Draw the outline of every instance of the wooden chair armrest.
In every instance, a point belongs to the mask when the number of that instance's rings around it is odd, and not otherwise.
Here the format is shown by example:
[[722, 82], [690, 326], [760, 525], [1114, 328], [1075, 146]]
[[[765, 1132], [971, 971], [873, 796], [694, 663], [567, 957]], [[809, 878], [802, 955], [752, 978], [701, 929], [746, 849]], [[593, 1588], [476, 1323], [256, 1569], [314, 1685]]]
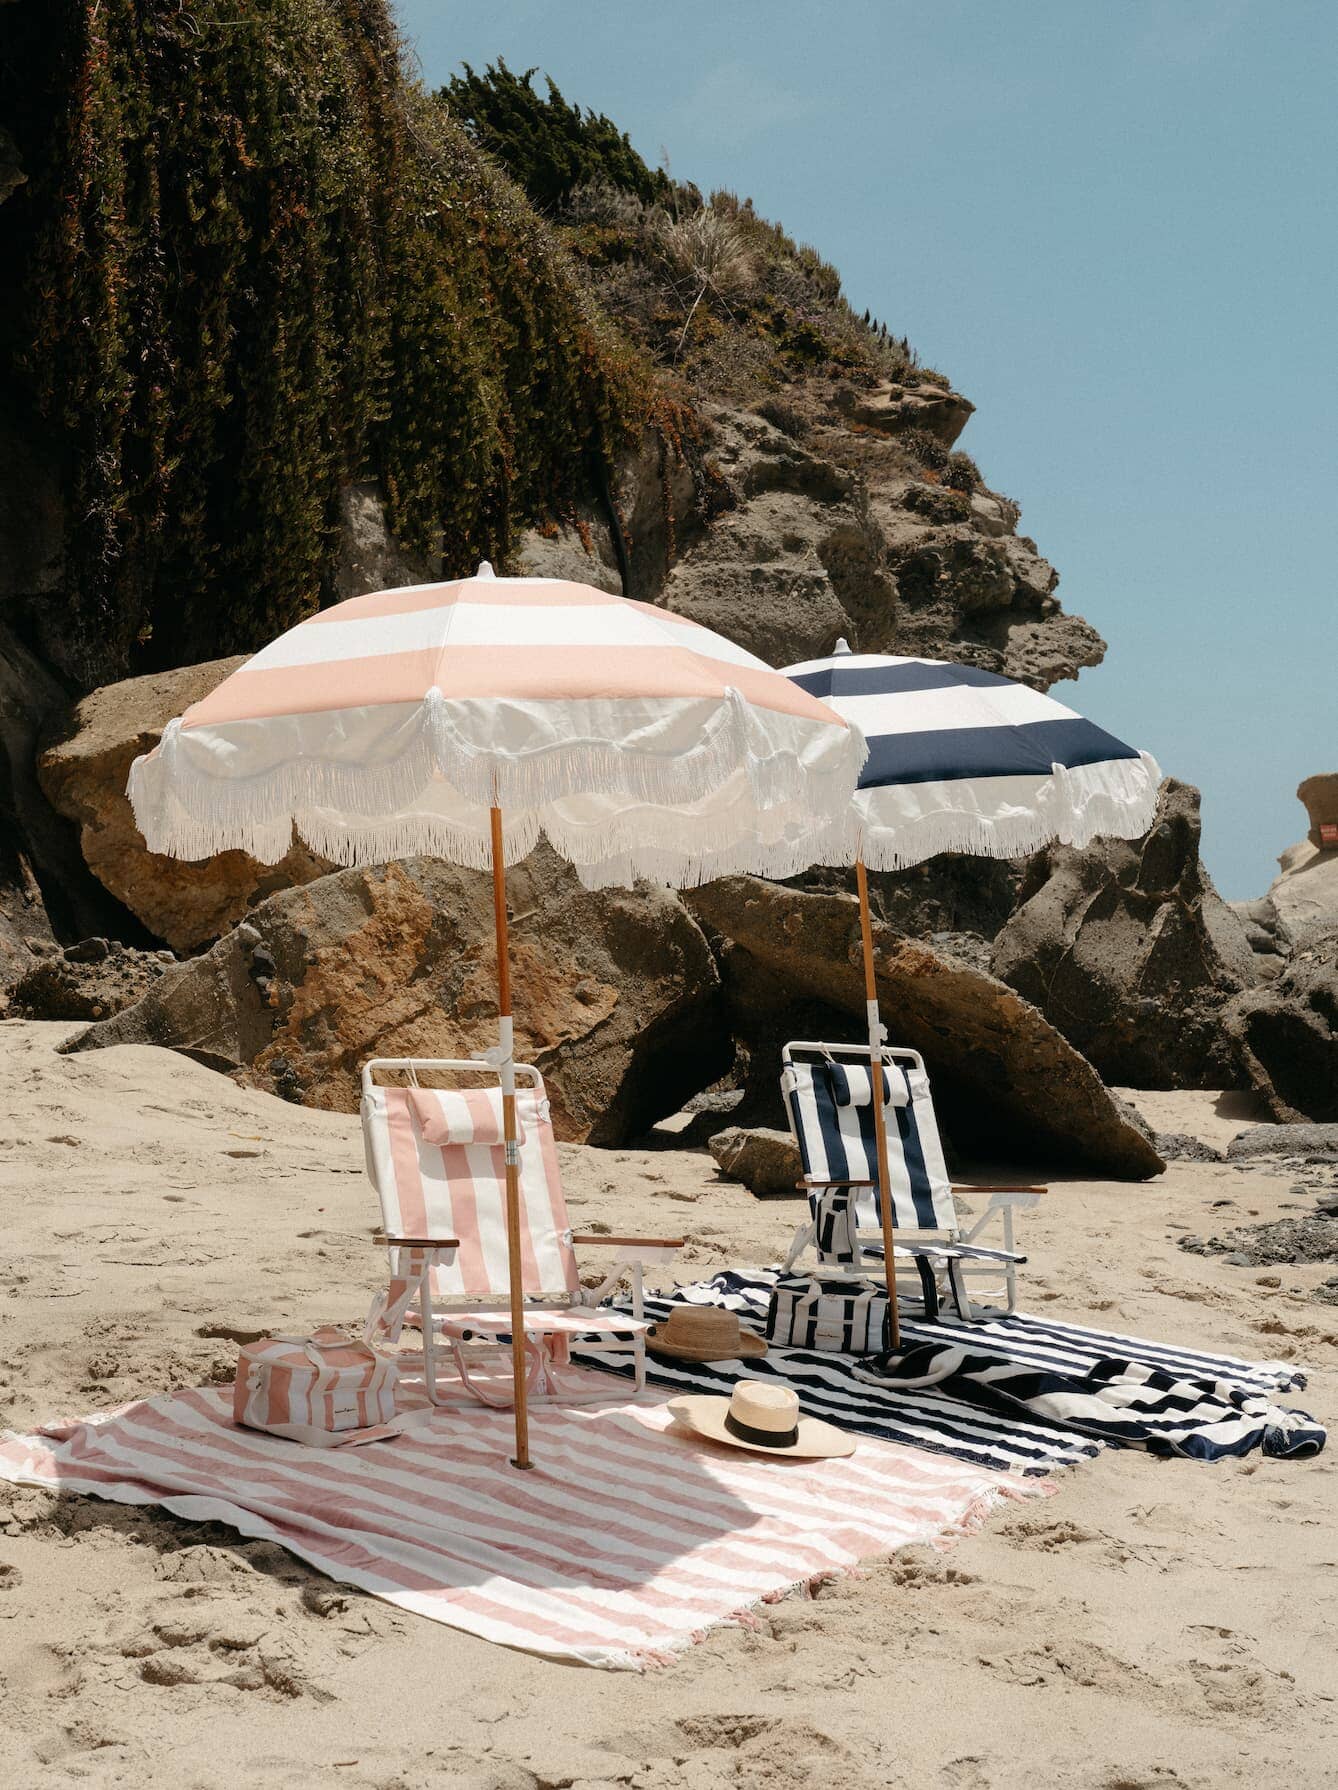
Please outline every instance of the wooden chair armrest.
[[1028, 1185], [954, 1184], [951, 1192], [964, 1194], [981, 1193], [1013, 1193], [1040, 1194], [1049, 1192], [1048, 1186]]
[[376, 1232], [373, 1236], [373, 1242], [378, 1245], [412, 1247], [437, 1250], [454, 1249], [459, 1248], [459, 1238], [430, 1238], [392, 1235], [382, 1232]]
[[877, 1182], [871, 1179], [845, 1179], [834, 1177], [806, 1177], [794, 1183], [797, 1189], [807, 1191], [816, 1188], [871, 1188], [877, 1186]]
[[572, 1245], [598, 1245], [626, 1247], [683, 1248], [685, 1239], [681, 1237], [675, 1238], [636, 1236], [614, 1236], [595, 1233], [573, 1234]]

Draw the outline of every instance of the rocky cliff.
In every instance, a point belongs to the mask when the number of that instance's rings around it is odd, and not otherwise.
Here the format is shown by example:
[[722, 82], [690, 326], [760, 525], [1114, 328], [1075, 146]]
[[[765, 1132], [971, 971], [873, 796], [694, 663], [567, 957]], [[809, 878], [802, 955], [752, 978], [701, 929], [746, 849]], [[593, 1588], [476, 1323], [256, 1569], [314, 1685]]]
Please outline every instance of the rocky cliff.
[[[957, 442], [973, 407], [882, 325], [851, 313], [833, 269], [729, 194], [701, 195], [650, 173], [616, 132], [513, 83], [532, 113], [521, 134], [482, 128], [487, 81], [434, 100], [402, 71], [390, 16], [380, 1], [277, 0], [262, 46], [250, 34], [212, 29], [228, 8], [209, 0], [188, 20], [173, 3], [16, 0], [0, 9], [0, 98], [8, 123], [0, 220], [0, 621], [9, 668], [3, 756], [10, 848], [0, 867], [0, 919], [7, 986], [33, 961], [26, 943], [105, 931], [197, 949], [269, 890], [315, 872], [301, 850], [274, 875], [238, 862], [203, 872], [137, 857], [115, 782], [218, 654], [250, 651], [311, 608], [371, 588], [469, 569], [486, 552], [512, 569], [583, 578], [706, 620], [778, 663], [827, 649], [843, 633], [860, 647], [937, 652], [1000, 668], [1043, 686], [1101, 657], [1095, 631], [1059, 609], [1054, 571], [1018, 529], [1018, 507], [990, 492]], [[478, 140], [500, 154], [554, 215], [545, 221]], [[33, 775], [41, 729], [58, 737], [41, 773], [50, 811]], [[160, 683], [135, 683], [70, 704], [125, 671]], [[318, 92], [328, 125], [309, 124]]]
[[[638, 177], [625, 158], [569, 193], [550, 222], [540, 217], [446, 99], [431, 99], [402, 71], [391, 17], [381, 1], [275, 0], [265, 38], [230, 30], [224, 0], [206, 0], [187, 18], [173, 0], [15, 1], [0, 10], [0, 101], [11, 122], [15, 162], [0, 209], [0, 468], [4, 620], [76, 688], [253, 648], [312, 608], [370, 585], [471, 569], [478, 558], [552, 564], [728, 624], [776, 657], [825, 645], [841, 631], [867, 646], [950, 647], [1043, 684], [1101, 656], [1093, 630], [1060, 614], [1053, 572], [956, 443], [973, 407], [880, 326], [849, 311], [834, 270], [734, 198]], [[514, 173], [539, 185], [532, 148]]]

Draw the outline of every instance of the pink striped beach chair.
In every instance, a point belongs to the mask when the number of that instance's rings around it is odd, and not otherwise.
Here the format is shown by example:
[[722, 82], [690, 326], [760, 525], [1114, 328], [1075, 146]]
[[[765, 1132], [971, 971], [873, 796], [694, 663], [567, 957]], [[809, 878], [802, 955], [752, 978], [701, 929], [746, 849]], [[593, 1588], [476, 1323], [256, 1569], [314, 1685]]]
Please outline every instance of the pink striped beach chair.
[[[489, 1405], [513, 1402], [501, 1093], [499, 1087], [425, 1088], [417, 1084], [420, 1073], [477, 1077], [489, 1071], [476, 1060], [374, 1059], [363, 1069], [361, 1110], [368, 1173], [380, 1201], [383, 1227], [376, 1240], [389, 1248], [390, 1286], [373, 1301], [366, 1328], [368, 1340], [398, 1341], [406, 1321], [421, 1325], [425, 1384], [433, 1402], [445, 1402], [438, 1380], [438, 1354], [449, 1350], [462, 1388]], [[602, 1351], [633, 1356], [637, 1390], [644, 1386], [643, 1274], [646, 1263], [671, 1260], [682, 1239], [571, 1234], [544, 1085], [536, 1068], [516, 1063], [516, 1105], [520, 1152], [521, 1241], [526, 1313], [527, 1384], [532, 1401], [597, 1402], [609, 1396], [607, 1382], [569, 1367], [572, 1337], [597, 1334]], [[614, 1249], [611, 1269], [596, 1290], [582, 1288], [575, 1253], [576, 1244]], [[632, 1314], [613, 1312], [604, 1303], [625, 1279], [630, 1279]], [[409, 1086], [377, 1084], [377, 1072], [407, 1074]]]

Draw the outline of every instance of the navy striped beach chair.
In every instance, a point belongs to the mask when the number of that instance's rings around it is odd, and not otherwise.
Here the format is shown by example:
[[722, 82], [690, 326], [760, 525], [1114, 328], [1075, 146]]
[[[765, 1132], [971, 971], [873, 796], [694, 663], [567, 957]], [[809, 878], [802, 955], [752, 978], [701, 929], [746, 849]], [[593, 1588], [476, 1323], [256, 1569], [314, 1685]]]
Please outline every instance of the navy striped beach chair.
[[[948, 1175], [923, 1059], [913, 1050], [892, 1047], [883, 1056], [884, 1100], [898, 1283], [915, 1272], [927, 1319], [933, 1319], [946, 1299], [965, 1320], [1016, 1307], [1016, 1267], [1027, 1259], [1014, 1246], [1013, 1211], [1036, 1204], [1043, 1187], [953, 1186]], [[811, 1217], [797, 1232], [784, 1268], [789, 1272], [810, 1247], [816, 1250], [821, 1274], [882, 1275], [884, 1250], [876, 1201], [877, 1163], [869, 1047], [804, 1041], [784, 1046], [782, 1086], [790, 1127], [801, 1154]], [[953, 1195], [988, 1195], [988, 1204], [967, 1231], [962, 1227]], [[992, 1232], [1001, 1247], [978, 1241]]]

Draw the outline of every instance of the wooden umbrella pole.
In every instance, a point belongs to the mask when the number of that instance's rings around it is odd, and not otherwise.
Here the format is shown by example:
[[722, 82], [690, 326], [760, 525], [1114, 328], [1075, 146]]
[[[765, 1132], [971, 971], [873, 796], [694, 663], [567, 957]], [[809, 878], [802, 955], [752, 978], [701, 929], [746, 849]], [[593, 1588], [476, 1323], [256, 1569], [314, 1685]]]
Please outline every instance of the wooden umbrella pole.
[[859, 901], [870, 1053], [871, 1101], [873, 1106], [877, 1160], [879, 1205], [889, 1305], [891, 1348], [900, 1349], [900, 1339], [890, 1175], [886, 1132], [885, 1105], [882, 1096], [882, 1032], [877, 1000], [872, 928], [865, 866], [862, 857], [855, 860]]
[[507, 906], [501, 809], [495, 805], [490, 809], [493, 887], [497, 966], [500, 1062], [499, 1066], [502, 1094], [507, 1233], [515, 1437], [514, 1468], [527, 1469], [534, 1465], [529, 1456], [523, 1273], [522, 1268], [519, 1151], [517, 1134]]

